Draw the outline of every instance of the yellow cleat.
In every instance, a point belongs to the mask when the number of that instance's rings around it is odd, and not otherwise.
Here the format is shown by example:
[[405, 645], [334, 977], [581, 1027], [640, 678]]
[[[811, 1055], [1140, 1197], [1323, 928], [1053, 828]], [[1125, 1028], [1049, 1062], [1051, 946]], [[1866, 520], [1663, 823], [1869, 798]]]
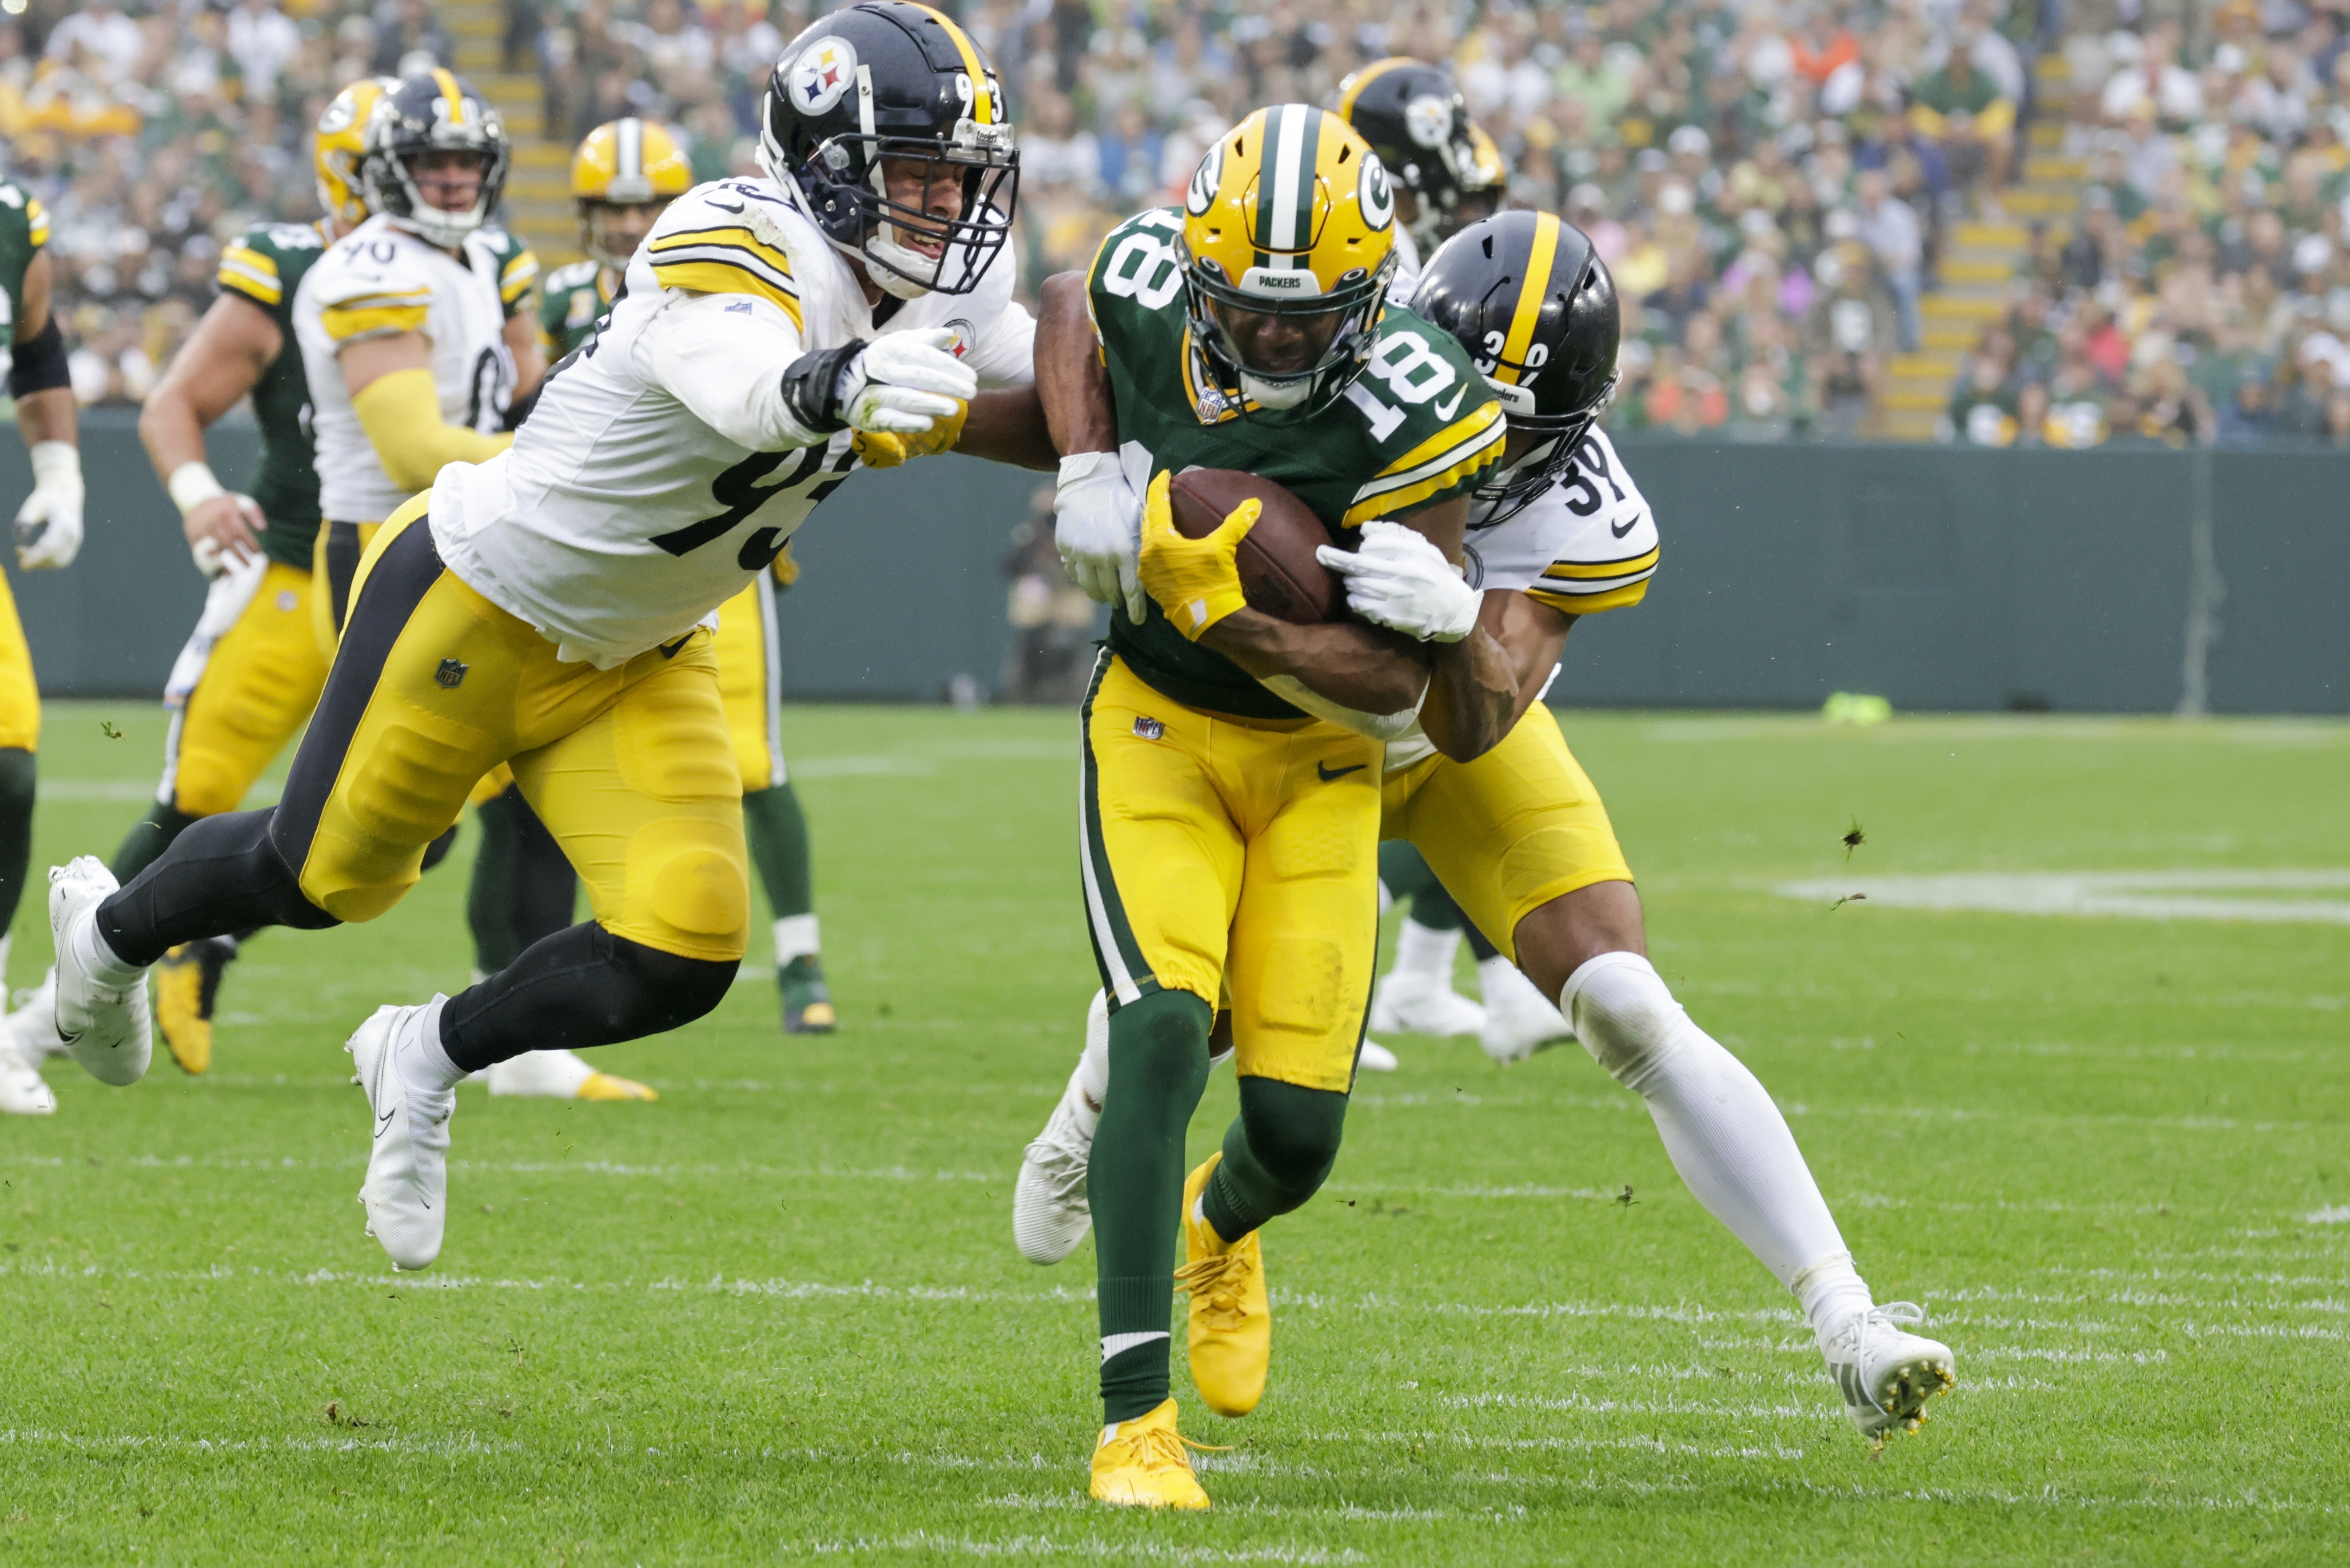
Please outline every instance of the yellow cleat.
[[1199, 1212], [1200, 1199], [1222, 1157], [1217, 1153], [1191, 1174], [1185, 1184], [1182, 1212], [1187, 1263], [1174, 1274], [1179, 1288], [1191, 1293], [1188, 1329], [1191, 1370], [1195, 1385], [1211, 1409], [1226, 1417], [1244, 1417], [1257, 1406], [1264, 1391], [1270, 1355], [1270, 1303], [1257, 1234], [1253, 1233], [1227, 1245]]
[[168, 1049], [182, 1070], [192, 1076], [204, 1074], [212, 1063], [213, 1038], [212, 1006], [222, 961], [214, 954], [213, 942], [202, 941], [179, 945], [170, 950], [156, 967], [155, 1018]]
[[1146, 1414], [1105, 1428], [1091, 1460], [1089, 1490], [1092, 1498], [1115, 1506], [1206, 1510], [1211, 1501], [1197, 1481], [1185, 1449], [1208, 1447], [1183, 1438], [1177, 1429], [1178, 1405], [1171, 1397]]
[[593, 1073], [581, 1083], [574, 1097], [592, 1101], [653, 1101], [659, 1098], [658, 1093], [650, 1085], [623, 1077], [598, 1071]]

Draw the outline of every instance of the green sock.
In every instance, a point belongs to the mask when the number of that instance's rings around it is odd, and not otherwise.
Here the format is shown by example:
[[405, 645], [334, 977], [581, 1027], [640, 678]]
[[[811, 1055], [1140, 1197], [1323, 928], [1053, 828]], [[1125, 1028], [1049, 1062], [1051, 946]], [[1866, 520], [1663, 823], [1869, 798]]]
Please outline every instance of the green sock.
[[789, 782], [744, 794], [743, 803], [748, 847], [775, 918], [782, 919], [813, 912], [812, 866], [808, 831], [803, 809]]
[[36, 762], [33, 752], [18, 748], [0, 749], [0, 939], [10, 931], [25, 887], [30, 858], [36, 786]]
[[1222, 1158], [1202, 1196], [1202, 1212], [1219, 1238], [1230, 1243], [1252, 1232], [1272, 1218], [1300, 1207], [1317, 1191], [1335, 1163], [1341, 1139], [1347, 1096], [1339, 1092], [1305, 1088], [1265, 1077], [1239, 1078], [1241, 1114], [1228, 1127]]
[[201, 818], [182, 812], [167, 802], [157, 802], [133, 825], [120, 846], [110, 869], [120, 883], [126, 885], [170, 846], [182, 831]]
[[1099, 1327], [1106, 1355], [1100, 1369], [1106, 1423], [1115, 1423], [1143, 1415], [1169, 1397], [1173, 1259], [1180, 1231], [1186, 1129], [1205, 1086], [1211, 1011], [1200, 998], [1184, 992], [1158, 992], [1119, 1008], [1109, 1019], [1109, 1081], [1093, 1147], [1087, 1184], [1097, 1246]]
[[513, 962], [521, 950], [511, 917], [511, 889], [518, 851], [518, 825], [515, 818], [513, 791], [484, 803], [475, 812], [482, 833], [469, 882], [466, 912], [473, 944], [475, 967], [484, 975], [496, 974]]

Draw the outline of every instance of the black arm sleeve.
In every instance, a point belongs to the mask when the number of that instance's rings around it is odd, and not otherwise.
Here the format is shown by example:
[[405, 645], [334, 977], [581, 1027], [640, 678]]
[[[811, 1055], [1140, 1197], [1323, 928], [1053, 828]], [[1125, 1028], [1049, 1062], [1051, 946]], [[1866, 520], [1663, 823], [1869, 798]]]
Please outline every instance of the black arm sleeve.
[[20, 399], [36, 392], [70, 385], [67, 354], [54, 311], [47, 324], [31, 341], [14, 345], [9, 386], [11, 397]]

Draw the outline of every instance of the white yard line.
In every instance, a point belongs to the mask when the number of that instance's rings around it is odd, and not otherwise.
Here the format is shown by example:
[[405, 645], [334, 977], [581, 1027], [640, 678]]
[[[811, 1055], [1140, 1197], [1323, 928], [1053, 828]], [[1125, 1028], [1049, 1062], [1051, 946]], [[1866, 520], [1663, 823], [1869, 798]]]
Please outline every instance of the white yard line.
[[[2350, 868], [2238, 870], [2203, 868], [2142, 872], [2026, 872], [1847, 877], [1784, 882], [1772, 888], [1781, 896], [1829, 907], [1842, 900], [1876, 907], [2038, 916], [2280, 923], [2350, 924]], [[2344, 893], [2342, 898], [2253, 898], [2234, 896], [2253, 892]]]

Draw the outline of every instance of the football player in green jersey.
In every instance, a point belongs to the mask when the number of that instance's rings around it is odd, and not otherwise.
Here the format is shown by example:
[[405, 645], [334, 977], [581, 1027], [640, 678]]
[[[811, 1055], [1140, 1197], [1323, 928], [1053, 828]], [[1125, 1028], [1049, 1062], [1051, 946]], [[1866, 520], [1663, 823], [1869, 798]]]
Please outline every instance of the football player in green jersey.
[[[1117, 1505], [1199, 1508], [1208, 1503], [1186, 1459], [1170, 1390], [1166, 1259], [1181, 1231], [1192, 1378], [1211, 1409], [1244, 1415], [1261, 1397], [1270, 1351], [1269, 1303], [1256, 1231], [1312, 1196], [1335, 1161], [1371, 979], [1381, 741], [1321, 716], [1335, 707], [1385, 716], [1399, 733], [1416, 713], [1444, 754], [1471, 759], [1502, 738], [1515, 693], [1500, 645], [1470, 617], [1451, 618], [1419, 642], [1355, 621], [1296, 627], [1246, 607], [1232, 561], [1257, 506], [1246, 502], [1207, 538], [1185, 539], [1171, 526], [1169, 476], [1190, 466], [1243, 470], [1281, 483], [1405, 584], [1454, 588], [1470, 493], [1501, 455], [1506, 432], [1497, 400], [1455, 340], [1386, 301], [1394, 265], [1394, 196], [1378, 160], [1338, 117], [1299, 104], [1254, 113], [1208, 151], [1179, 208], [1143, 213], [1110, 232], [1082, 286], [1048, 284], [1036, 351], [1039, 392], [1063, 458], [1055, 536], [1081, 587], [1119, 607], [1083, 714], [1082, 868], [1090, 930], [1109, 1007], [1110, 1072], [1088, 1179], [1097, 1247], [1104, 1428], [1092, 1461], [1092, 1495]], [[1184, 1177], [1183, 1133], [1207, 1077], [1211, 1023], [1228, 995], [1242, 1108], [1220, 1154]]]
[[[47, 252], [48, 219], [39, 201], [13, 182], [0, 181], [0, 327], [6, 327], [12, 349], [9, 389], [35, 475], [35, 486], [16, 514], [19, 569], [59, 568], [70, 564], [81, 545], [84, 491], [78, 444], [78, 422], [61, 332], [51, 308], [52, 265]], [[0, 579], [0, 972], [5, 972], [10, 929], [23, 891], [30, 848], [40, 710], [29, 649], [5, 579]], [[37, 1073], [38, 1049], [19, 1048], [10, 1030], [0, 1041], [0, 1111], [36, 1115], [53, 1112], [56, 1103]]]

